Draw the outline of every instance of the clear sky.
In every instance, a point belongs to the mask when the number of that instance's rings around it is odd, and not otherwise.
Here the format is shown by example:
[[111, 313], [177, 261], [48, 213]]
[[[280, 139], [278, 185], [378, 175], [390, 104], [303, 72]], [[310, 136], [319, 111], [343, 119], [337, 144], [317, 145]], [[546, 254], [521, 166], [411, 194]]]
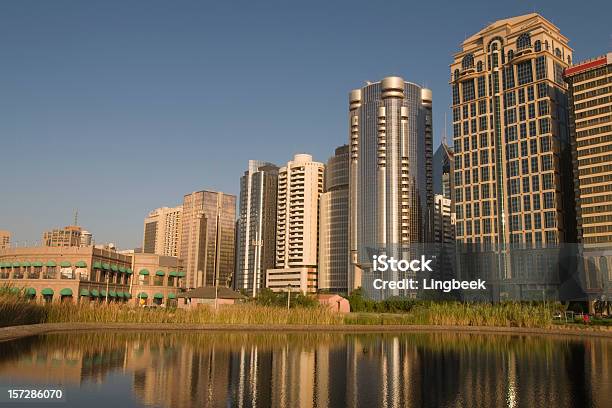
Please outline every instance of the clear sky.
[[571, 41], [576, 61], [609, 52], [612, 42], [612, 1], [448, 1], [262, 1], [161, 1], [147, 0], [61, 1], [3, 0], [0, 9], [0, 229], [9, 229], [17, 242], [40, 240], [42, 230], [71, 224], [74, 209], [78, 207], [80, 224], [94, 234], [96, 242], [114, 242], [124, 249], [141, 245], [143, 217], [153, 208], [180, 204], [184, 194], [204, 188], [239, 194], [239, 178], [251, 158], [283, 164], [297, 152], [312, 153], [317, 160], [326, 161], [335, 147], [347, 142], [347, 93], [367, 80], [376, 81], [387, 75], [398, 75], [434, 90], [435, 147], [440, 142], [450, 101], [449, 65], [462, 40], [495, 20], [536, 11], [555, 23]]

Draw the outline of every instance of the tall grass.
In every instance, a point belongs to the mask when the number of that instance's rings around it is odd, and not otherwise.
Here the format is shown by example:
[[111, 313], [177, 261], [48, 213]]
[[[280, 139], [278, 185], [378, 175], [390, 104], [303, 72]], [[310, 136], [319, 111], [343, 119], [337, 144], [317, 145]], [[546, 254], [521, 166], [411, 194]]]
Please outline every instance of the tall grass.
[[31, 302], [19, 294], [6, 292], [0, 294], [0, 326], [7, 326], [40, 323], [58, 323], [79, 322], [102, 323], [162, 323], [195, 324], [308, 325], [353, 325], [357, 324], [378, 325], [442, 325], [516, 327], [551, 327], [554, 305], [510, 303], [497, 304], [448, 302], [439, 303], [427, 302], [413, 305], [409, 311], [401, 313], [354, 313], [344, 316], [332, 312], [325, 308], [317, 307], [306, 308], [298, 307], [288, 310], [282, 307], [251, 304], [235, 305], [221, 308], [217, 311], [207, 307], [202, 307], [190, 310], [176, 309], [150, 309], [136, 308], [125, 305], [101, 305], [58, 303], [44, 305]]

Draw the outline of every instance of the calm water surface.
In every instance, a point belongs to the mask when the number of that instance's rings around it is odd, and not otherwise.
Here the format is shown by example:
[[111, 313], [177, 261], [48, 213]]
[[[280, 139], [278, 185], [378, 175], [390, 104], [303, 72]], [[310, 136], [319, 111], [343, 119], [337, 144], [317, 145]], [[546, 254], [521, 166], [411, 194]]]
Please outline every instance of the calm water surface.
[[[612, 341], [592, 338], [582, 340], [570, 338], [436, 333], [432, 334], [326, 334], [154, 333], [101, 333], [53, 334], [0, 344], [0, 390], [8, 386], [29, 388], [49, 386], [63, 389], [67, 400], [50, 404], [12, 404], [18, 406], [103, 407], [107, 408], [130, 407], [378, 407], [610, 407], [612, 403]], [[12, 405], [0, 402], [0, 408]]]

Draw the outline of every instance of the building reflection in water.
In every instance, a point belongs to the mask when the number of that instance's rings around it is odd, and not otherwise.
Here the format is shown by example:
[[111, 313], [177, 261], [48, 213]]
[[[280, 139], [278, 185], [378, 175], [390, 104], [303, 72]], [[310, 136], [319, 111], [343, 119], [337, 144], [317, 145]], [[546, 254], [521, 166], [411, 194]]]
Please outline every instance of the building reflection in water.
[[253, 334], [221, 333], [214, 334], [178, 333], [102, 334], [85, 333], [50, 335], [3, 344], [0, 350], [0, 383], [24, 381], [38, 383], [79, 384], [83, 381], [103, 383], [109, 373], [122, 374], [141, 404], [169, 407], [213, 406], [262, 407], [365, 407], [476, 406], [489, 407], [552, 406], [559, 407], [582, 406], [604, 407], [612, 397], [610, 370], [612, 366], [612, 342], [597, 338], [576, 339], [518, 336], [454, 334]]

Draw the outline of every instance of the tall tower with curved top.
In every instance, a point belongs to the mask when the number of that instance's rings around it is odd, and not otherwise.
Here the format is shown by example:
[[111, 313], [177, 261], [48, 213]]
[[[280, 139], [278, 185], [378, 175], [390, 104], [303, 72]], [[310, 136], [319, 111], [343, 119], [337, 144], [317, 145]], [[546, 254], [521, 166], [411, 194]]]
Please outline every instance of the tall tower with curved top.
[[410, 296], [415, 294], [405, 290], [377, 290], [373, 288], [373, 279], [395, 280], [409, 277], [393, 272], [373, 272], [372, 267], [372, 254], [383, 254], [405, 259], [417, 253], [420, 244], [431, 241], [433, 197], [432, 176], [432, 94], [430, 90], [406, 81], [400, 77], [386, 77], [381, 82], [370, 83], [359, 89], [351, 91], [349, 95], [350, 161], [349, 194], [350, 199], [349, 218], [349, 244], [350, 260], [349, 289], [361, 287], [369, 297], [379, 299], [397, 295]]

